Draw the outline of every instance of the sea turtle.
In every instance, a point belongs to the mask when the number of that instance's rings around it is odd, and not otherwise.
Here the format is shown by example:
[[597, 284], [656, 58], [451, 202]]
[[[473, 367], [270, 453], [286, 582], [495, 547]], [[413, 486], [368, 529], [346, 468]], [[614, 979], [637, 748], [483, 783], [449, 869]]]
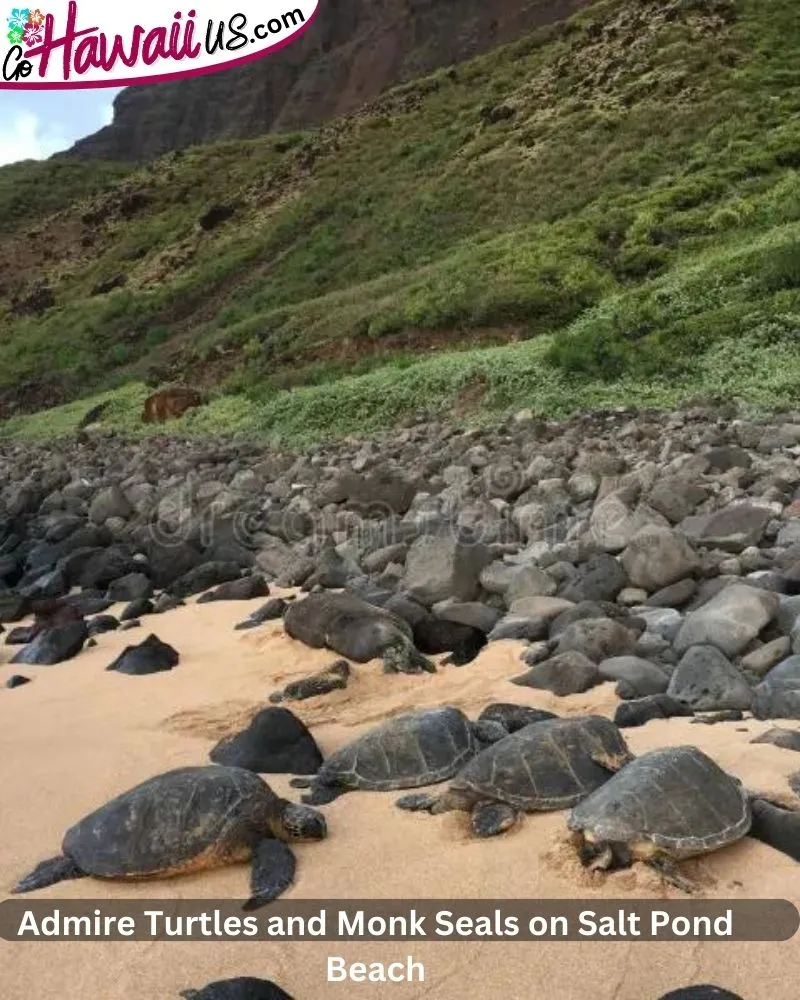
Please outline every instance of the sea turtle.
[[412, 811], [424, 810], [434, 814], [456, 810], [471, 812], [471, 826], [476, 836], [490, 836], [504, 832], [516, 823], [524, 812], [556, 810], [568, 808], [608, 781], [614, 772], [631, 760], [632, 756], [618, 728], [602, 716], [583, 716], [571, 718], [554, 718], [532, 723], [506, 737], [474, 757], [458, 774], [447, 792], [441, 796], [415, 794], [402, 797], [396, 803], [398, 807]]
[[740, 996], [724, 988], [708, 984], [703, 984], [679, 988], [662, 996], [659, 1000], [743, 1000]]
[[310, 793], [303, 797], [303, 802], [314, 805], [330, 802], [348, 790], [356, 789], [386, 791], [436, 784], [450, 778], [477, 753], [491, 743], [508, 735], [507, 730], [496, 722], [472, 722], [457, 708], [448, 706], [399, 715], [379, 725], [337, 751], [326, 760], [313, 779], [297, 778], [291, 781], [292, 787], [311, 787]]
[[296, 861], [286, 841], [323, 839], [328, 831], [324, 817], [316, 810], [280, 799], [257, 774], [241, 768], [212, 765], [179, 768], [156, 776], [119, 795], [68, 829], [63, 839], [61, 855], [42, 862], [13, 888], [15, 893], [27, 893], [63, 880], [87, 877], [142, 879], [165, 877], [252, 859], [251, 896], [244, 909], [254, 910], [280, 895], [293, 883]]
[[800, 861], [800, 812], [795, 805], [790, 806], [750, 793], [750, 803], [753, 819], [750, 831], [750, 836], [787, 855], [796, 861]]
[[335, 593], [325, 592], [311, 594], [304, 599], [291, 603], [282, 620], [287, 635], [314, 648], [327, 647], [341, 656], [361, 664], [380, 656], [386, 673], [407, 673], [436, 672], [436, 666], [414, 646], [412, 629], [403, 619], [350, 593]]
[[185, 989], [180, 992], [180, 996], [186, 1000], [292, 1000], [292, 997], [272, 981], [251, 977], [237, 977], [231, 979], [214, 981], [199, 989]]
[[643, 861], [661, 873], [666, 882], [685, 891], [692, 891], [693, 885], [682, 877], [677, 867], [677, 861], [703, 854], [736, 842], [749, 833], [752, 817], [748, 794], [739, 781], [724, 771], [702, 751], [692, 746], [679, 746], [652, 751], [632, 761], [609, 781], [572, 809], [568, 822], [583, 863], [593, 868], [610, 869], [630, 866], [634, 860]]

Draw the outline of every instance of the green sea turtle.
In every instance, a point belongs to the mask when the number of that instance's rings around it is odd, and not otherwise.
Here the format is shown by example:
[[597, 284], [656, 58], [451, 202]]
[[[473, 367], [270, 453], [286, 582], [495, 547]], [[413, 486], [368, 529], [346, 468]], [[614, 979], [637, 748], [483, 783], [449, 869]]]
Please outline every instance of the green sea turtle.
[[680, 872], [676, 862], [713, 851], [733, 843], [747, 835], [751, 827], [752, 815], [748, 793], [737, 779], [724, 771], [710, 758], [695, 746], [678, 746], [652, 751], [632, 761], [609, 781], [573, 808], [567, 823], [583, 863], [598, 870], [628, 867], [637, 859], [658, 870], [667, 883], [690, 893], [694, 887]]
[[253, 910], [282, 894], [294, 881], [296, 861], [286, 841], [317, 840], [327, 836], [326, 819], [316, 810], [279, 798], [257, 774], [241, 768], [212, 765], [179, 768], [156, 776], [119, 795], [68, 829], [62, 843], [62, 854], [42, 862], [15, 886], [13, 893], [27, 893], [64, 880], [92, 876], [103, 878], [145, 879], [171, 876], [251, 860], [251, 896], [244, 909]]
[[395, 805], [411, 811], [423, 810], [435, 814], [453, 810], [471, 812], [471, 826], [476, 836], [492, 836], [503, 832], [518, 822], [523, 813], [569, 808], [609, 780], [613, 773], [633, 758], [618, 728], [602, 716], [583, 716], [571, 718], [554, 718], [532, 723], [514, 732], [477, 755], [459, 772], [446, 793], [440, 796], [413, 794], [400, 798]]
[[326, 760], [312, 779], [296, 778], [291, 781], [292, 787], [311, 787], [310, 793], [303, 797], [303, 802], [314, 805], [330, 802], [346, 791], [355, 789], [385, 791], [431, 785], [447, 780], [480, 751], [490, 744], [507, 736], [507, 730], [495, 721], [471, 722], [463, 712], [454, 707], [444, 707], [401, 714], [379, 725], [337, 751]]
[[414, 646], [412, 627], [401, 618], [348, 592], [336, 593], [325, 592], [312, 594], [288, 607], [282, 621], [287, 635], [314, 648], [326, 647], [353, 662], [363, 663], [381, 657], [385, 673], [409, 673], [436, 672], [436, 666]]

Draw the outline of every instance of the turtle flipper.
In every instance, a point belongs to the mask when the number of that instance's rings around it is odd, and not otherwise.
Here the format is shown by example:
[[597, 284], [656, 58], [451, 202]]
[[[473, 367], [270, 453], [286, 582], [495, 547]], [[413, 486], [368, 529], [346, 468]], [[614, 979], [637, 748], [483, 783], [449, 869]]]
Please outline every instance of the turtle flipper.
[[629, 753], [612, 754], [598, 748], [590, 753], [591, 759], [597, 764], [612, 773], [616, 773], [626, 764], [635, 759], [633, 755]]
[[406, 674], [437, 673], [436, 665], [424, 655], [409, 641], [401, 645], [392, 646], [384, 650], [381, 656], [384, 673], [402, 673]]
[[425, 793], [413, 793], [401, 797], [395, 801], [396, 807], [406, 811], [424, 811], [431, 812], [434, 805], [438, 801], [438, 796]]
[[476, 804], [471, 814], [471, 826], [474, 833], [480, 837], [494, 836], [504, 832], [517, 823], [521, 817], [520, 813], [511, 806], [505, 803], [487, 801]]
[[800, 813], [795, 809], [790, 809], [764, 798], [751, 796], [752, 824], [749, 832], [750, 836], [787, 855], [796, 861], [800, 861]]
[[484, 744], [489, 745], [495, 743], [509, 735], [509, 731], [502, 723], [492, 720], [479, 720], [471, 724], [472, 731], [477, 740]]
[[313, 777], [303, 776], [290, 778], [289, 785], [293, 788], [310, 788], [313, 784]]
[[690, 895], [698, 890], [698, 886], [682, 874], [676, 862], [664, 855], [658, 855], [645, 861], [647, 865], [659, 874], [665, 883]]
[[12, 893], [19, 894], [37, 890], [57, 883], [62, 881], [86, 877], [87, 873], [81, 870], [73, 860], [65, 856], [61, 855], [41, 862], [24, 878], [12, 889]]
[[251, 897], [243, 906], [244, 910], [251, 911], [259, 908], [281, 895], [293, 884], [296, 868], [296, 860], [292, 851], [284, 842], [270, 838], [260, 842], [254, 850], [251, 871]]
[[307, 794], [300, 797], [303, 804], [315, 806], [327, 804], [333, 801], [346, 792], [344, 788], [318, 783], [311, 783], [309, 786], [311, 791]]

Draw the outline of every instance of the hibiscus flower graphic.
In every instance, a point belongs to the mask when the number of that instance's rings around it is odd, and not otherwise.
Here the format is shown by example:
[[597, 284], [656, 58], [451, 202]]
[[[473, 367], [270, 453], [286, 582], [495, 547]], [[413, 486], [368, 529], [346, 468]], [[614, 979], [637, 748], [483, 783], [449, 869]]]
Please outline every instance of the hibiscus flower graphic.
[[22, 28], [18, 27], [14, 27], [8, 31], [7, 36], [8, 41], [13, 45], [21, 44], [23, 39], [24, 33]]
[[40, 26], [28, 21], [25, 27], [24, 36], [24, 41], [27, 46], [30, 47], [40, 44], [43, 39], [43, 34]]
[[36, 26], [40, 26], [44, 23], [46, 15], [40, 9], [29, 11], [28, 23]]
[[10, 15], [7, 19], [9, 29], [9, 33], [18, 30], [24, 32], [25, 27], [29, 20], [30, 10], [26, 8], [13, 8]]

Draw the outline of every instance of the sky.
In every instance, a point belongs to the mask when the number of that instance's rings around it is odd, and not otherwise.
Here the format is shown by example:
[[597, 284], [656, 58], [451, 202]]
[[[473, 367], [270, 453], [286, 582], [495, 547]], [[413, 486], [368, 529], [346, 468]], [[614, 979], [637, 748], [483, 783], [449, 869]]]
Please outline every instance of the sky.
[[113, 99], [120, 90], [112, 88], [88, 88], [83, 90], [47, 91], [28, 91], [16, 89], [0, 90], [0, 165], [27, 159], [43, 159], [68, 148], [78, 139], [94, 132], [111, 121]]

